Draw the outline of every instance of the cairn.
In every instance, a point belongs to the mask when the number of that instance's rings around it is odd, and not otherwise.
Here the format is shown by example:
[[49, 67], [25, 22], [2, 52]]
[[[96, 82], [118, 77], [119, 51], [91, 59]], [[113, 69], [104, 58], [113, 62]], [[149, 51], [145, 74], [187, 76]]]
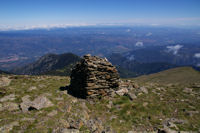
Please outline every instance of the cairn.
[[77, 63], [75, 67], [73, 69], [71, 75], [71, 83], [69, 87], [69, 93], [73, 94], [75, 96], [83, 98], [92, 98], [96, 97], [107, 96], [118, 89], [119, 85], [119, 75], [116, 68], [105, 58], [100, 58], [96, 56], [92, 56], [89, 54], [83, 57], [81, 61]]

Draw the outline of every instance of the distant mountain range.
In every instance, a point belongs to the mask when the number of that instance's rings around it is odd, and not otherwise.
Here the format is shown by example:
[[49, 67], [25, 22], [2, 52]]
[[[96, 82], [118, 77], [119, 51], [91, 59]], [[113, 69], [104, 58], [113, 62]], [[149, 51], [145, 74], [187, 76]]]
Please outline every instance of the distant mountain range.
[[79, 56], [89, 53], [93, 55], [97, 55], [103, 57], [107, 57], [114, 53], [119, 53], [131, 60], [135, 59], [141, 63], [166, 62], [170, 64], [181, 65], [200, 65], [200, 29], [196, 28], [187, 29], [185, 28], [161, 27], [136, 27], [109, 26], [105, 27], [85, 27], [63, 28], [58, 28], [46, 30], [42, 29], [15, 31], [0, 31], [0, 69], [8, 71], [20, 66], [20, 67], [35, 61], [39, 59], [42, 56], [47, 53], [53, 53], [58, 54], [71, 52]]
[[[59, 54], [61, 55], [53, 54], [47, 54], [43, 56], [33, 63], [13, 70], [12, 72], [16, 74], [20, 74], [37, 75], [45, 75], [43, 74], [50, 75], [69, 76], [72, 68], [76, 62], [78, 62], [81, 58], [78, 56], [74, 54], [70, 53], [67, 53], [63, 54]], [[125, 57], [124, 57], [120, 54], [113, 54], [107, 59], [116, 66], [122, 78], [134, 77], [146, 74], [154, 73], [171, 68], [177, 67], [175, 65], [167, 63], [156, 62], [152, 63], [141, 63], [137, 61], [133, 61], [129, 60]]]

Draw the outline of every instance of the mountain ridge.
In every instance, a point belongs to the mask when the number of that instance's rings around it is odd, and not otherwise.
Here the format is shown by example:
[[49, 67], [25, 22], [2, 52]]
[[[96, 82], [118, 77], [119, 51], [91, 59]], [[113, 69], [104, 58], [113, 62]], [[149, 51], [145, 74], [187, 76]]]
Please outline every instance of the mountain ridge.
[[[54, 54], [50, 53], [43, 56], [36, 61], [23, 67], [22, 67], [12, 70], [14, 73], [19, 74], [37, 75], [43, 75], [49, 73], [50, 71], [54, 71], [58, 69], [63, 69], [61, 68], [67, 67], [74, 64], [81, 59], [80, 58], [80, 57], [71, 53], [58, 54]], [[65, 75], [69, 75], [69, 73], [65, 73], [67, 74]], [[68, 67], [67, 69], [69, 69]], [[69, 72], [69, 70], [67, 71]]]

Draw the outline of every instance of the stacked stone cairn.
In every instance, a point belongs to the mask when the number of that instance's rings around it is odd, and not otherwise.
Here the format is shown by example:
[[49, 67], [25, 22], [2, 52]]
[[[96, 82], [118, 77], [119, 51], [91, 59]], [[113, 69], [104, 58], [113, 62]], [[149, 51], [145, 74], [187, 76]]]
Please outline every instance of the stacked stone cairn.
[[75, 96], [82, 98], [90, 98], [106, 96], [112, 95], [110, 94], [118, 89], [119, 85], [119, 75], [116, 68], [105, 58], [100, 58], [96, 56], [92, 56], [89, 54], [83, 57], [81, 61], [76, 64], [72, 71], [71, 76], [71, 82], [69, 88], [69, 93], [73, 94]]

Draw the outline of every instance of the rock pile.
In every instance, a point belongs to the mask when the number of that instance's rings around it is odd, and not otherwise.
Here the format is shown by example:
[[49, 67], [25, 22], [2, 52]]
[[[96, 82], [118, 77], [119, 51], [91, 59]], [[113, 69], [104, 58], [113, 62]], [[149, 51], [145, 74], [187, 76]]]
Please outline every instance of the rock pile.
[[119, 86], [119, 75], [116, 68], [105, 58], [100, 58], [96, 56], [92, 56], [89, 54], [84, 56], [82, 60], [78, 63], [76, 65], [72, 71], [71, 76], [71, 83], [69, 87], [69, 92], [78, 97], [85, 98], [91, 98], [95, 97], [102, 96], [110, 95], [112, 92], [117, 90]]

